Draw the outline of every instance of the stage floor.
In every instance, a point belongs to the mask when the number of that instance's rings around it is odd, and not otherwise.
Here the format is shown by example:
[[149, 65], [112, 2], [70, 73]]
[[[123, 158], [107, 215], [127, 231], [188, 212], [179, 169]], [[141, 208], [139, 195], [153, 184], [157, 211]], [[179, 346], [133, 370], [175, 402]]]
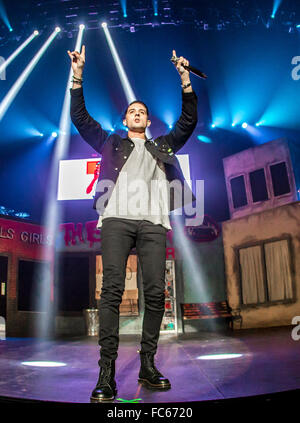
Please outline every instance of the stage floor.
[[[116, 377], [118, 392], [115, 402], [120, 403], [118, 398], [129, 400], [140, 398], [139, 403], [157, 403], [217, 400], [258, 395], [300, 389], [300, 341], [293, 340], [291, 336], [292, 327], [274, 328], [219, 332], [207, 332], [179, 335], [180, 336], [161, 335], [156, 360], [156, 366], [171, 382], [173, 388], [164, 392], [151, 391], [138, 384], [139, 360], [140, 336], [121, 336], [119, 354], [116, 364]], [[99, 349], [96, 337], [52, 340], [38, 340], [31, 338], [8, 338], [0, 340], [0, 397], [19, 398], [35, 400], [76, 403], [89, 403], [90, 394], [94, 387], [98, 378], [98, 367]], [[34, 361], [65, 363], [63, 367], [31, 367], [21, 363]], [[238, 356], [220, 357], [216, 359], [210, 358], [221, 354], [238, 354]]]

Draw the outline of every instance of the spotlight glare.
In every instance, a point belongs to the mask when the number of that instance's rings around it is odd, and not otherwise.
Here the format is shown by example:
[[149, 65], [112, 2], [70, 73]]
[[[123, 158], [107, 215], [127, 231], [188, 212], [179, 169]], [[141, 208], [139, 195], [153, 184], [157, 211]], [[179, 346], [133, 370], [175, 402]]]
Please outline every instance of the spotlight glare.
[[100, 25], [104, 28], [108, 27], [107, 26], [107, 23], [105, 22], [104, 22]]
[[34, 35], [38, 35], [39, 33], [38, 29], [37, 31], [36, 29], [33, 33]]
[[[56, 36], [58, 31], [53, 31], [53, 32], [39, 50], [31, 60], [10, 89], [6, 95], [2, 100], [0, 104], [0, 121], [1, 121], [7, 110], [24, 84], [25, 82], [36, 65]], [[7, 64], [15, 57], [14, 53], [2, 66], [7, 66]], [[26, 41], [27, 45], [29, 41], [33, 39], [33, 33]], [[1, 65], [0, 72], [4, 71], [3, 70]], [[18, 48], [15, 53], [20, 50]]]
[[216, 127], [216, 124], [212, 123], [214, 124], [211, 124], [211, 127], [214, 128]]
[[80, 29], [84, 29], [85, 27], [85, 25], [84, 24], [80, 24], [79, 27]]
[[219, 360], [228, 359], [237, 358], [242, 356], [242, 354], [211, 354], [213, 355], [208, 355], [198, 356], [197, 359], [206, 360]]
[[233, 127], [237, 124], [233, 122], [232, 124], [232, 128]]
[[242, 125], [242, 126], [244, 129], [247, 128], [248, 125], [245, 121]]
[[172, 129], [173, 127], [173, 125], [171, 124], [169, 124], [169, 128]]
[[21, 363], [22, 365], [38, 367], [59, 367], [66, 366], [66, 363], [61, 362], [47, 361], [30, 361], [26, 362], [23, 362]]
[[56, 138], [57, 136], [57, 132], [52, 132], [51, 136], [52, 134], [52, 137]]
[[55, 30], [56, 32], [60, 32], [61, 30], [61, 28], [60, 27], [56, 27]]

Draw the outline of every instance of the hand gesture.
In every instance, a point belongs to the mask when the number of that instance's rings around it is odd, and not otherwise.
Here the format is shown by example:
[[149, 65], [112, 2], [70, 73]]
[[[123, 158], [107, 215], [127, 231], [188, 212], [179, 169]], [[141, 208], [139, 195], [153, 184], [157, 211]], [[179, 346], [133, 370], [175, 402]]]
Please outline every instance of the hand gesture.
[[[189, 65], [189, 61], [183, 57], [181, 55], [180, 57], [176, 63], [174, 64], [179, 74], [182, 79], [186, 79], [189, 78], [189, 71], [184, 68], [183, 65], [187, 66]], [[173, 56], [178, 57], [176, 56], [176, 52], [174, 49], [173, 51]]]
[[85, 63], [85, 45], [82, 45], [81, 53], [77, 52], [79, 51], [74, 51], [70, 52], [69, 50], [67, 51], [69, 56], [72, 61], [72, 67], [74, 75], [80, 78], [82, 78], [83, 70]]

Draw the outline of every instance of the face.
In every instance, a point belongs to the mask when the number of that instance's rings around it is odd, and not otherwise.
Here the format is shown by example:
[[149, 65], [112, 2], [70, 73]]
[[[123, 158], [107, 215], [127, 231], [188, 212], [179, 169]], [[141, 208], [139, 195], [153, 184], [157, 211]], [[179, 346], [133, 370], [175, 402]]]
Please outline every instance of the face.
[[123, 124], [128, 127], [129, 130], [136, 132], [145, 132], [145, 130], [151, 123], [148, 117], [146, 109], [144, 105], [140, 103], [133, 103], [132, 105], [128, 107], [125, 118], [123, 121]]

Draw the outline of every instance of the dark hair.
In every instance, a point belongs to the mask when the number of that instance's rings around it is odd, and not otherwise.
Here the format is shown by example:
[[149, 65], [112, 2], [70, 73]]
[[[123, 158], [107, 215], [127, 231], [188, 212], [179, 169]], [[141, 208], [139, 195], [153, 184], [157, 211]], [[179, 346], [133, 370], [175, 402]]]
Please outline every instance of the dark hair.
[[123, 115], [123, 119], [125, 118], [129, 107], [133, 104], [137, 103], [141, 104], [145, 107], [147, 115], [148, 117], [149, 115], [149, 110], [146, 104], [143, 102], [139, 100], [135, 100], [129, 104], [126, 109], [124, 114]]

